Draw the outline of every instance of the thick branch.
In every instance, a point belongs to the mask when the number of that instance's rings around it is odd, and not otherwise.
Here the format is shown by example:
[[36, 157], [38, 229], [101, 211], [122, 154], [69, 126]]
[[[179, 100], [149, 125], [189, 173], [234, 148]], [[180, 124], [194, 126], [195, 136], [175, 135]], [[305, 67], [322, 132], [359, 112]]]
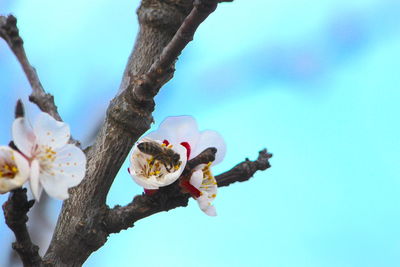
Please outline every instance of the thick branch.
[[14, 233], [17, 241], [13, 243], [13, 249], [17, 251], [25, 267], [26, 266], [42, 266], [42, 260], [38, 253], [39, 248], [32, 243], [26, 224], [28, 220], [27, 213], [34, 203], [34, 200], [27, 201], [26, 189], [19, 188], [11, 192], [7, 201], [3, 205], [3, 209], [6, 223], [9, 227]]
[[[184, 19], [192, 8], [192, 0], [142, 0], [138, 13], [140, 24], [140, 31], [132, 54], [129, 59], [118, 94], [111, 102], [107, 110], [105, 121], [93, 146], [87, 150], [87, 170], [85, 178], [79, 186], [70, 190], [70, 197], [64, 203], [51, 244], [44, 258], [44, 262], [61, 266], [80, 266], [92, 252], [98, 249], [106, 242], [109, 232], [103, 223], [107, 210], [105, 203], [109, 190], [119, 170], [135, 141], [147, 131], [153, 121], [152, 114], [155, 105], [154, 98], [163, 84], [172, 78], [176, 58], [191, 38], [174, 37], [180, 26], [193, 35], [196, 28], [215, 8], [217, 1], [197, 1], [195, 6], [191, 13], [190, 20], [181, 26]], [[157, 201], [165, 204], [157, 207], [163, 211], [169, 208], [162, 193]], [[168, 201], [184, 204], [178, 195], [178, 199], [169, 199]], [[146, 210], [142, 210], [141, 216], [148, 216]], [[146, 198], [138, 198], [144, 202], [149, 203]], [[170, 51], [162, 53], [163, 49]]]
[[185, 19], [173, 38], [163, 50], [160, 56], [151, 66], [149, 70], [139, 81], [139, 85], [135, 91], [135, 96], [139, 98], [153, 97], [157, 94], [160, 87], [167, 81], [172, 70], [170, 69], [188, 43], [192, 41], [195, 33], [200, 24], [213, 12], [214, 12], [217, 7], [218, 2], [229, 2], [233, 0], [220, 1], [212, 0], [194, 0], [193, 8], [190, 13]]
[[61, 121], [61, 118], [58, 112], [57, 107], [54, 102], [54, 97], [50, 94], [46, 93], [42, 86], [36, 71], [34, 67], [32, 67], [27, 58], [24, 48], [22, 39], [19, 34], [19, 31], [16, 24], [18, 20], [12, 15], [8, 15], [7, 17], [3, 16], [0, 16], [0, 37], [4, 39], [10, 48], [17, 58], [22, 67], [25, 74], [32, 88], [32, 92], [29, 97], [30, 101], [34, 103], [43, 111], [48, 113], [57, 120]]
[[250, 161], [247, 157], [244, 162], [238, 164], [230, 170], [215, 177], [217, 181], [219, 187], [227, 186], [233, 183], [237, 182], [241, 182], [249, 180], [254, 174], [257, 170], [265, 170], [270, 167], [269, 160], [272, 156], [272, 154], [268, 153], [266, 149], [259, 152], [258, 159], [254, 161]]
[[184, 179], [189, 179], [194, 170], [195, 167], [201, 164], [206, 164], [215, 160], [216, 148], [208, 148], [187, 163], [181, 177], [174, 184], [160, 188], [154, 195], [148, 195], [144, 194], [135, 197], [131, 203], [125, 206], [116, 206], [112, 209], [108, 210], [104, 223], [108, 233], [116, 233], [133, 226], [135, 222], [156, 213], [163, 211], [167, 211], [178, 207], [187, 206], [190, 195], [182, 191], [179, 185], [179, 180]]
[[[156, 193], [150, 196], [145, 194], [135, 197], [132, 202], [125, 206], [117, 206], [109, 210], [105, 218], [105, 226], [109, 233], [115, 233], [133, 226], [135, 222], [151, 215], [163, 211], [167, 211], [179, 207], [183, 207], [187, 206], [190, 195], [186, 193], [182, 192], [177, 182], [172, 185], [162, 188]], [[259, 158], [255, 161], [251, 161], [247, 159], [230, 170], [216, 177], [219, 187], [225, 186], [238, 181], [245, 181], [252, 177], [257, 170], [265, 170], [270, 167], [269, 160], [272, 156], [265, 149], [259, 152]], [[209, 148], [188, 162], [180, 179], [188, 179], [196, 166], [213, 161], [216, 151], [215, 149]]]

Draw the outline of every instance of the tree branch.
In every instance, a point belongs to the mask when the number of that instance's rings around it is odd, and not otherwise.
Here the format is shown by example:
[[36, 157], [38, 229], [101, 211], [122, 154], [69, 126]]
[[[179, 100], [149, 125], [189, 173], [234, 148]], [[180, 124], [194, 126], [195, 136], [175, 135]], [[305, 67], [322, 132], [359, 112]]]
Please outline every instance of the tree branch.
[[230, 2], [234, 0], [225, 0], [221, 1], [211, 0], [194, 0], [193, 8], [190, 13], [185, 19], [180, 27], [170, 42], [163, 50], [160, 56], [151, 66], [149, 70], [142, 78], [136, 91], [136, 97], [147, 96], [153, 97], [157, 94], [159, 89], [167, 77], [172, 72], [169, 69], [184, 49], [193, 39], [195, 33], [200, 24], [213, 12], [215, 11], [219, 2]]
[[160, 188], [157, 192], [151, 195], [147, 195], [145, 194], [136, 196], [131, 203], [125, 206], [116, 206], [112, 209], [108, 210], [104, 220], [104, 223], [108, 233], [116, 233], [133, 226], [134, 223], [139, 220], [162, 211], [167, 211], [178, 207], [187, 206], [190, 195], [187, 193], [183, 192], [179, 184], [180, 180], [185, 179], [190, 179], [191, 175], [197, 166], [201, 164], [206, 164], [215, 160], [215, 155], [217, 151], [215, 148], [208, 148], [187, 163], [183, 172], [182, 173], [180, 178], [174, 183], [168, 186]]
[[[109, 234], [118, 232], [131, 226], [138, 220], [161, 211], [167, 211], [176, 207], [187, 205], [190, 195], [182, 191], [178, 182], [163, 188], [151, 196], [146, 195], [136, 196], [128, 206], [109, 209], [105, 204], [106, 198], [116, 175], [135, 141], [148, 130], [153, 120], [152, 115], [154, 108], [154, 97], [165, 83], [172, 78], [174, 71], [174, 64], [181, 52], [192, 39], [197, 28], [216, 8], [219, 2], [230, 2], [230, 0], [161, 0], [142, 0], [138, 13], [140, 24], [140, 31], [135, 46], [127, 64], [119, 92], [109, 105], [106, 118], [94, 145], [87, 150], [87, 170], [85, 178], [80, 185], [70, 190], [70, 198], [64, 203], [51, 244], [43, 260], [37, 258], [29, 237], [24, 236], [24, 250], [31, 251], [30, 260], [39, 264], [62, 266], [80, 266], [92, 252], [104, 245]], [[0, 16], [0, 35], [7, 43], [18, 59], [32, 87], [31, 101], [37, 104], [41, 110], [47, 112], [55, 118], [61, 120], [54, 102], [53, 96], [45, 92], [34, 69], [30, 64], [24, 51], [22, 38], [19, 36], [15, 18], [11, 15], [7, 17]], [[239, 164], [230, 171], [217, 177], [220, 186], [224, 186], [236, 181], [248, 180], [257, 170], [269, 168], [268, 159], [272, 156], [265, 151], [264, 157], [254, 162], [247, 161]], [[208, 162], [215, 157], [215, 150], [209, 149], [187, 164], [180, 179], [189, 179], [195, 166]]]
[[[148, 195], [144, 194], [135, 197], [132, 202], [123, 207], [117, 206], [107, 211], [104, 224], [109, 234], [116, 233], [133, 226], [136, 221], [162, 211], [168, 211], [175, 208], [187, 206], [190, 195], [183, 192], [179, 186], [179, 180], [173, 184], [169, 186], [161, 188], [153, 195]], [[265, 170], [270, 167], [269, 160], [272, 156], [265, 149], [259, 152], [259, 158], [255, 161], [251, 161], [247, 159], [230, 170], [215, 177], [219, 187], [225, 186], [238, 181], [245, 181], [252, 177], [257, 170]], [[216, 151], [215, 149], [209, 148], [188, 162], [183, 173], [179, 179], [189, 179], [196, 166], [207, 163], [214, 160]]]
[[12, 15], [8, 15], [7, 17], [3, 16], [0, 16], [0, 35], [6, 42], [10, 48], [17, 58], [22, 67], [25, 74], [32, 88], [32, 93], [29, 98], [32, 102], [36, 104], [41, 110], [48, 113], [56, 119], [60, 121], [62, 120], [57, 110], [57, 108], [54, 102], [54, 97], [51, 95], [46, 93], [40, 81], [36, 71], [34, 67], [32, 67], [27, 58], [23, 45], [23, 41], [19, 34], [19, 31], [17, 27], [17, 19]]
[[[106, 242], [109, 232], [103, 224], [107, 209], [105, 202], [110, 188], [119, 170], [135, 141], [147, 131], [153, 121], [152, 114], [155, 105], [153, 99], [162, 85], [172, 78], [176, 56], [167, 56], [165, 60], [161, 60], [164, 66], [169, 65], [166, 69], [161, 71], [156, 67], [151, 67], [171, 41], [192, 7], [192, 0], [170, 0], [166, 1], [154, 0], [142, 0], [138, 13], [140, 28], [138, 38], [125, 70], [123, 80], [118, 94], [111, 102], [107, 110], [105, 121], [93, 146], [87, 150], [87, 170], [85, 178], [80, 185], [70, 190], [70, 197], [64, 204], [49, 248], [43, 260], [51, 264], [69, 266], [82, 264], [92, 252], [98, 249]], [[204, 11], [199, 12], [203, 7], [203, 2], [196, 2], [194, 14], [198, 16], [204, 16]], [[190, 20], [198, 24], [205, 19], [195, 20], [192, 15]], [[204, 1], [204, 3], [212, 2], [211, 6], [216, 6], [216, 1]], [[187, 44], [179, 46], [178, 50], [182, 50]], [[157, 73], [153, 75], [151, 69], [155, 69]], [[187, 39], [178, 38], [187, 43]], [[143, 217], [147, 211], [142, 211]]]
[[258, 159], [254, 161], [250, 161], [247, 157], [244, 162], [238, 164], [230, 170], [215, 177], [217, 181], [218, 187], [228, 186], [229, 185], [236, 182], [241, 182], [249, 180], [253, 176], [256, 171], [261, 170], [265, 170], [270, 167], [269, 160], [272, 156], [272, 154], [268, 153], [266, 149], [259, 152]]
[[29, 210], [34, 204], [34, 200], [27, 201], [26, 189], [19, 188], [11, 192], [7, 201], [3, 205], [3, 209], [6, 223], [11, 230], [13, 231], [17, 241], [13, 243], [13, 249], [17, 251], [25, 267], [26, 266], [42, 266], [42, 260], [38, 253], [39, 248], [32, 243], [26, 224], [28, 220], [27, 214]]
[[[46, 93], [40, 81], [35, 68], [29, 63], [27, 56], [25, 52], [23, 44], [23, 40], [19, 34], [19, 30], [17, 26], [17, 19], [12, 15], [6, 16], [0, 16], [0, 37], [4, 39], [14, 54], [17, 58], [31, 86], [32, 90], [29, 100], [34, 103], [44, 112], [49, 113], [55, 120], [62, 121], [61, 117], [58, 112], [57, 106], [55, 104], [53, 95]], [[79, 146], [79, 141], [75, 140], [71, 137], [70, 143], [75, 144]]]

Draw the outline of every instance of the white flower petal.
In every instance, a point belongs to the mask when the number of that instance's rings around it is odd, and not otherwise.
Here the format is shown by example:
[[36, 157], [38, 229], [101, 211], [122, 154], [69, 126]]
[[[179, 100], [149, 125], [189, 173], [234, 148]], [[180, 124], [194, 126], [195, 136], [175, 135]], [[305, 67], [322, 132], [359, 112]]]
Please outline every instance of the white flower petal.
[[212, 216], [217, 216], [216, 210], [214, 206], [212, 205], [208, 206], [205, 210], [203, 210], [207, 215]]
[[[173, 150], [180, 155], [180, 159], [181, 163], [180, 168], [172, 172], [168, 172], [163, 166], [162, 168], [162, 172], [157, 175], [145, 176], [142, 171], [148, 166], [147, 159], [151, 157], [143, 153], [138, 149], [136, 144], [133, 150], [130, 159], [130, 173], [134, 181], [146, 189], [157, 189], [160, 187], [166, 186], [171, 184], [177, 180], [181, 174], [186, 164], [187, 159], [186, 154], [186, 149], [182, 145], [178, 144], [174, 145], [173, 143]], [[152, 140], [155, 142], [161, 143], [160, 141]], [[148, 141], [148, 138], [143, 140]]]
[[60, 175], [64, 175], [66, 180], [65, 183], [69, 186], [67, 187], [72, 187], [77, 185], [81, 182], [85, 175], [86, 169], [86, 157], [82, 150], [75, 146], [76, 145], [68, 144], [56, 151], [56, 158], [54, 162], [53, 168], [54, 172], [57, 176]]
[[15, 162], [19, 171], [18, 175], [13, 179], [19, 180], [19, 182], [23, 184], [29, 178], [30, 172], [30, 168], [28, 160], [18, 152], [17, 151], [13, 151], [12, 155], [14, 156], [15, 160]]
[[21, 154], [7, 146], [0, 146], [0, 193], [2, 194], [8, 192], [12, 190], [21, 187], [25, 183], [29, 176], [29, 163]]
[[20, 184], [17, 182], [13, 180], [15, 179], [9, 179], [3, 178], [1, 179], [0, 180], [0, 194], [4, 194], [11, 191], [12, 190], [20, 187], [24, 184]]
[[42, 173], [40, 176], [40, 181], [43, 186], [44, 190], [52, 197], [57, 199], [64, 200], [68, 198], [69, 196], [68, 191], [70, 179], [71, 178], [59, 173], [56, 174], [58, 175], [51, 175], [47, 173]]
[[203, 174], [202, 170], [198, 170], [194, 172], [193, 173], [190, 179], [190, 184], [192, 184], [195, 188], [200, 189], [200, 187], [202, 183], [203, 178]]
[[193, 158], [201, 153], [201, 152], [210, 147], [215, 147], [217, 150], [215, 161], [214, 160], [213, 165], [215, 165], [222, 161], [225, 156], [226, 152], [226, 145], [223, 138], [222, 137], [218, 132], [210, 130], [200, 132], [200, 136], [196, 147], [194, 147], [192, 152], [190, 158]]
[[32, 193], [35, 199], [38, 201], [40, 200], [40, 197], [43, 189], [41, 183], [40, 185], [39, 177], [40, 169], [38, 160], [34, 159], [31, 163], [31, 164], [30, 185]]
[[199, 135], [198, 127], [196, 121], [193, 117], [189, 116], [172, 116], [168, 117], [162, 122], [157, 130], [148, 134], [147, 137], [154, 139], [164, 141], [162, 140], [167, 140], [171, 143], [175, 143], [188, 142], [192, 147], [196, 146]]
[[59, 148], [67, 144], [70, 138], [70, 129], [67, 123], [58, 121], [53, 118], [48, 114], [42, 111], [37, 117], [33, 126], [33, 130], [35, 135], [37, 139], [37, 143], [49, 146], [53, 148]]
[[210, 216], [216, 216], [216, 210], [214, 206], [212, 205], [208, 194], [206, 193], [202, 193], [204, 194], [195, 200], [198, 202], [198, 203], [201, 210], [205, 213]]
[[12, 130], [12, 134], [14, 143], [21, 152], [26, 155], [26, 156], [31, 157], [31, 153], [33, 149], [32, 149], [35, 142], [35, 136], [33, 133], [31, 128], [27, 125], [27, 121], [23, 118], [17, 118], [13, 123]]

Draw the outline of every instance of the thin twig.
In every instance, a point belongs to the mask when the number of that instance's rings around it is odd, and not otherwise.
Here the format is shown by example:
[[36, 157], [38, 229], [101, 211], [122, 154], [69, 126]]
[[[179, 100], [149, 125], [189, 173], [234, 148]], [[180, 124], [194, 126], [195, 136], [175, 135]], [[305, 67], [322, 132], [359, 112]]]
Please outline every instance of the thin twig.
[[[105, 226], [109, 233], [116, 233], [133, 226], [136, 221], [162, 211], [167, 211], [179, 207], [183, 207], [187, 206], [190, 195], [182, 191], [177, 182], [173, 184], [162, 188], [153, 195], [148, 195], [144, 194], [135, 197], [132, 202], [125, 206], [116, 206], [112, 209], [108, 210], [108, 213], [105, 218]], [[270, 167], [269, 160], [272, 156], [265, 149], [260, 152], [257, 161], [251, 161], [247, 159], [230, 170], [216, 177], [219, 187], [226, 186], [237, 181], [244, 181], [253, 176], [256, 171], [261, 170], [265, 170]], [[179, 180], [190, 178], [191, 174], [196, 166], [212, 161], [215, 156], [216, 150], [209, 148], [188, 162], [182, 175]]]
[[160, 87], [165, 83], [167, 79], [166, 77], [170, 75], [173, 70], [171, 70], [172, 66], [188, 43], [192, 41], [195, 33], [200, 24], [213, 12], [216, 10], [218, 3], [223, 2], [231, 2], [234, 0], [194, 0], [193, 8], [189, 14], [185, 19], [172, 39], [163, 50], [160, 56], [151, 66], [148, 72], [139, 79], [139, 86], [136, 90], [135, 95], [140, 98], [142, 96], [153, 97], [157, 94]]
[[12, 15], [8, 15], [7, 17], [3, 16], [0, 16], [0, 35], [6, 42], [10, 48], [17, 58], [22, 67], [25, 74], [32, 88], [32, 93], [29, 97], [30, 101], [34, 103], [43, 111], [48, 113], [57, 120], [62, 121], [62, 120], [58, 112], [57, 107], [54, 102], [54, 97], [50, 94], [46, 93], [40, 81], [35, 68], [31, 66], [26, 55], [23, 44], [23, 41], [19, 34], [19, 31], [17, 25], [17, 19]]
[[38, 253], [39, 248], [32, 243], [26, 224], [28, 220], [27, 214], [29, 210], [34, 204], [34, 200], [27, 201], [26, 189], [19, 188], [11, 192], [7, 201], [3, 205], [3, 209], [6, 223], [11, 230], [13, 231], [17, 241], [13, 243], [13, 249], [17, 251], [25, 267], [26, 266], [42, 266], [42, 260]]
[[[58, 112], [57, 106], [55, 105], [54, 96], [48, 93], [46, 93], [40, 81], [35, 68], [29, 63], [27, 56], [25, 52], [23, 44], [23, 40], [19, 34], [19, 30], [17, 26], [17, 19], [12, 15], [6, 16], [0, 16], [0, 37], [4, 39], [14, 54], [17, 58], [32, 88], [32, 92], [29, 97], [29, 100], [34, 103], [38, 106], [40, 110], [47, 113], [57, 120], [62, 122], [62, 119]], [[79, 141], [75, 140], [71, 136], [70, 143], [74, 144], [78, 146], [80, 145]]]
[[216, 148], [208, 148], [187, 163], [181, 177], [174, 183], [168, 186], [160, 188], [157, 192], [151, 195], [147, 195], [145, 194], [136, 196], [128, 205], [122, 207], [120, 206], [116, 206], [108, 211], [108, 213], [105, 218], [105, 226], [109, 233], [115, 233], [133, 226], [135, 222], [156, 213], [163, 211], [167, 211], [178, 207], [187, 206], [190, 195], [182, 190], [179, 184], [179, 180], [186, 179], [190, 179], [191, 174], [198, 165], [207, 163], [215, 160]]
[[265, 170], [271, 166], [269, 160], [272, 156], [272, 154], [268, 153], [266, 149], [259, 152], [258, 159], [254, 161], [250, 161], [247, 157], [244, 162], [238, 164], [230, 170], [215, 177], [217, 181], [218, 187], [228, 186], [229, 185], [236, 182], [241, 182], [249, 180], [253, 176], [255, 172], [261, 170]]

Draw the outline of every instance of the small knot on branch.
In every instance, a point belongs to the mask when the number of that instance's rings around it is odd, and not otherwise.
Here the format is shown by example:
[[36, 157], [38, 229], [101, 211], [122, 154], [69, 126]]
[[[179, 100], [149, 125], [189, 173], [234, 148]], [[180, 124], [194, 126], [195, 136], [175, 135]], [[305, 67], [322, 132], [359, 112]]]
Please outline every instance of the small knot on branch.
[[20, 46], [24, 43], [22, 39], [19, 35], [19, 31], [17, 27], [17, 21], [16, 17], [12, 15], [8, 15], [7, 17], [1, 16], [0, 19], [0, 37], [1, 37], [12, 47]]

